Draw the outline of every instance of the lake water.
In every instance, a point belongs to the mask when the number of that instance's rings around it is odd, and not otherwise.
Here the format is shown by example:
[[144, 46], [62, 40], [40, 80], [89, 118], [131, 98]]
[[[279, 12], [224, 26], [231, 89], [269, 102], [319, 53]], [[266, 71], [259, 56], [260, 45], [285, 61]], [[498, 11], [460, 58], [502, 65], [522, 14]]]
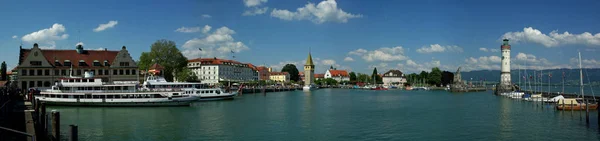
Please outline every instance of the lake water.
[[530, 102], [519, 101], [493, 95], [492, 92], [461, 93], [455, 94], [444, 91], [403, 91], [399, 90], [379, 91], [340, 89], [321, 89], [306, 93], [302, 91], [281, 92], [264, 94], [246, 94], [229, 101], [198, 102], [188, 107], [48, 107], [61, 112], [61, 127], [63, 135], [67, 134], [68, 124], [75, 124], [79, 126], [79, 140], [94, 141], [136, 140], [141, 141], [164, 140], [174, 141], [195, 140], [360, 140], [598, 140], [600, 136], [598, 128], [596, 111], [591, 112], [591, 122], [589, 128], [585, 123], [585, 118], [580, 118], [581, 112], [560, 112], [551, 107], [536, 105]]

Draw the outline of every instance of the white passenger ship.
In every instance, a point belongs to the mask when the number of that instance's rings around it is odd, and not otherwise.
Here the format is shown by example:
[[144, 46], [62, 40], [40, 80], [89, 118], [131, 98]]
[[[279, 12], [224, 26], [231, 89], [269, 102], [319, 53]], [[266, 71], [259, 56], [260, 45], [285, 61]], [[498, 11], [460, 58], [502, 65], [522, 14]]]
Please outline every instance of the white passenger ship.
[[[164, 89], [139, 88], [138, 82], [115, 82], [111, 84], [102, 82], [101, 78], [94, 78], [92, 74], [86, 72], [86, 77], [80, 78], [75, 78], [73, 77], [60, 79], [51, 89], [40, 91], [36, 98], [37, 99], [48, 104], [55, 105], [67, 105], [90, 106], [183, 106], [188, 105], [192, 102], [200, 99], [199, 95], [190, 94], [196, 92], [191, 89], [176, 88]], [[179, 87], [175, 85], [170, 86], [173, 87]]]
[[198, 100], [202, 101], [221, 100], [232, 99], [236, 96], [238, 92], [225, 92], [221, 90], [223, 89], [217, 88], [210, 88], [207, 86], [200, 83], [178, 82], [170, 82], [166, 81], [163, 77], [157, 76], [149, 76], [146, 80], [143, 85], [144, 89], [155, 91], [170, 91], [174, 89], [181, 89], [185, 90], [184, 95], [191, 95], [198, 96], [201, 98]]

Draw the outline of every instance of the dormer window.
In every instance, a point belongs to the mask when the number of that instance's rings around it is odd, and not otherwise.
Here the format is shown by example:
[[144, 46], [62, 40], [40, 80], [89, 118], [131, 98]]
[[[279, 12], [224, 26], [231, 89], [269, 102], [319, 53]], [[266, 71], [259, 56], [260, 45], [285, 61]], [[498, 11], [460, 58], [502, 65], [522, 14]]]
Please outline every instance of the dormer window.
[[64, 60], [64, 66], [71, 66], [72, 65], [70, 60]]
[[59, 60], [55, 60], [54, 64], [55, 63], [54, 65], [57, 66], [61, 66], [60, 61]]
[[79, 62], [79, 66], [87, 66], [86, 62], [84, 60], [80, 60]]
[[109, 62], [106, 60], [104, 62], [104, 66], [110, 66]]
[[93, 65], [94, 66], [101, 66], [101, 64], [98, 60], [94, 60]]
[[129, 66], [129, 62], [120, 62], [120, 66]]

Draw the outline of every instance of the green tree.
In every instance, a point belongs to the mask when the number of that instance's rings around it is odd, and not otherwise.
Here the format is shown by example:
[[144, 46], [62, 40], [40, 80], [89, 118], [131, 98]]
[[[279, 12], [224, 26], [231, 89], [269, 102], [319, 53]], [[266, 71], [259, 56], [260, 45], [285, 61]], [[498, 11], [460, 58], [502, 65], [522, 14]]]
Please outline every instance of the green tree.
[[[378, 75], [377, 68], [374, 68], [373, 72], [371, 76], [372, 79], [375, 79], [374, 81], [377, 85], [378, 84], [382, 83], [382, 78]], [[372, 81], [368, 81], [372, 83], [373, 80], [370, 80]]]
[[428, 76], [428, 84], [439, 86], [441, 84], [442, 72], [438, 67], [433, 67], [431, 71]]
[[357, 74], [356, 76], [355, 72], [351, 72], [349, 73], [350, 81], [358, 81], [356, 80], [357, 78]]
[[150, 58], [150, 53], [148, 52], [142, 52], [142, 55], [141, 53], [140, 58], [137, 63], [138, 67], [140, 70], [144, 70], [144, 71], [149, 69], [149, 67], [153, 65], [152, 58]]
[[187, 68], [184, 68], [177, 72], [176, 77], [178, 81], [183, 82], [199, 82], [199, 80], [197, 76], [194, 72]]
[[370, 76], [366, 74], [358, 73], [357, 81], [362, 82], [368, 82], [366, 83], [370, 82], [372, 83], [371, 79], [372, 80]]
[[428, 78], [429, 73], [425, 71], [422, 71], [418, 76], [419, 81], [418, 79], [419, 82], [423, 80]]
[[3, 61], [0, 68], [1, 76], [0, 80], [2, 81], [6, 81], [7, 79], [7, 66], [5, 62]]
[[139, 60], [140, 64], [140, 69], [146, 69], [153, 64], [156, 63], [164, 67], [162, 74], [167, 81], [172, 81], [174, 77], [173, 72], [181, 71], [186, 68], [188, 59], [182, 55], [182, 54], [176, 46], [175, 42], [168, 40], [162, 39], [158, 40], [151, 45], [151, 51], [146, 53], [142, 53]]
[[294, 64], [287, 64], [282, 68], [281, 72], [288, 72], [290, 75], [290, 80], [299, 81], [299, 72], [297, 68]]
[[323, 79], [322, 83], [326, 85], [337, 85], [338, 84], [337, 80], [330, 78], [325, 78], [327, 79]]

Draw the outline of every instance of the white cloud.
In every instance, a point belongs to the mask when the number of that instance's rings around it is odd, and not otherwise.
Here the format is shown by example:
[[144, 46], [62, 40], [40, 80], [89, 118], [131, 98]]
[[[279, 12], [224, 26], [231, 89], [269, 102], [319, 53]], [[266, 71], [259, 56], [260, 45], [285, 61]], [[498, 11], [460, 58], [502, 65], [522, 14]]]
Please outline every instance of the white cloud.
[[213, 32], [206, 36], [202, 38], [196, 38], [189, 40], [183, 45], [183, 49], [182, 53], [188, 58], [209, 57], [216, 57], [223, 58], [232, 52], [237, 53], [246, 50], [250, 49], [243, 43], [234, 39], [232, 35], [236, 33], [235, 31], [230, 29], [226, 27], [222, 27], [217, 29]]
[[486, 48], [479, 48], [480, 51], [486, 52], [490, 51]]
[[13, 35], [12, 38], [13, 39], [15, 39], [19, 37], [17, 35]]
[[212, 27], [208, 25], [205, 25], [202, 30], [202, 33], [206, 34], [207, 33], [212, 29]]
[[463, 52], [463, 49], [461, 47], [455, 46], [442, 46], [438, 44], [433, 44], [429, 46], [430, 47], [424, 46], [416, 50], [419, 53], [427, 53], [444, 52], [448, 51], [451, 52]]
[[350, 57], [346, 57], [345, 59], [344, 57], [344, 61], [350, 62], [354, 61], [354, 59]]
[[412, 72], [413, 73], [418, 73], [422, 71], [427, 71], [427, 72], [431, 71], [432, 68], [437, 67], [441, 69], [442, 70], [447, 70], [452, 68], [450, 66], [442, 65], [440, 60], [432, 60], [428, 62], [418, 63], [410, 59], [408, 60], [406, 60], [405, 64], [399, 63], [397, 66], [402, 68], [399, 69], [406, 73]]
[[336, 63], [336, 61], [331, 59], [326, 59], [321, 61], [322, 64], [328, 66], [326, 65], [332, 66], [330, 65], [335, 65]]
[[549, 33], [549, 35], [543, 33], [539, 30], [531, 27], [527, 27], [522, 30], [524, 31], [512, 32], [508, 32], [504, 34], [501, 38], [505, 39], [505, 38], [515, 42], [528, 42], [540, 44], [546, 47], [556, 47], [561, 45], [570, 44], [577, 44], [593, 46], [600, 46], [600, 33], [593, 34], [586, 32], [579, 34], [572, 34], [568, 32], [558, 33], [556, 30]]
[[107, 48], [99, 47], [101, 48], [92, 49], [94, 50], [101, 51], [106, 49]]
[[498, 49], [490, 49], [490, 52], [500, 52], [500, 50]]
[[66, 29], [62, 24], [55, 23], [49, 28], [40, 30], [23, 36], [22, 40], [29, 43], [39, 43], [41, 48], [43, 48], [52, 49], [56, 47], [56, 42], [54, 41], [67, 39], [69, 35], [65, 33]]
[[110, 28], [112, 28], [118, 24], [118, 21], [109, 21], [108, 23], [104, 24], [98, 24], [100, 25], [96, 28], [92, 30], [95, 32], [100, 32]]
[[368, 52], [367, 50], [363, 49], [357, 49], [357, 50], [349, 52], [348, 54], [353, 55], [358, 55], [359, 56], [364, 54]]
[[252, 8], [249, 10], [243, 11], [245, 12], [241, 15], [246, 16], [250, 16], [261, 15], [267, 12], [269, 8], [267, 7], [260, 8], [256, 7], [253, 8]]
[[501, 58], [498, 56], [482, 56], [478, 58], [470, 57], [466, 59], [465, 58], [465, 63], [461, 65], [462, 69], [463, 70], [467, 71], [474, 70], [499, 70], [501, 66]]
[[175, 30], [175, 32], [190, 33], [199, 32], [201, 30], [200, 27], [183, 27], [183, 26]]
[[201, 14], [202, 18], [211, 18], [212, 16], [207, 14], [203, 14], [202, 16]]
[[[593, 59], [583, 59], [581, 60], [582, 68], [600, 68], [600, 61]], [[571, 67], [569, 68], [579, 68], [579, 62], [578, 58], [572, 58], [570, 59]]]
[[297, 8], [296, 12], [292, 12], [288, 10], [283, 10], [275, 9], [271, 12], [271, 16], [284, 20], [309, 20], [316, 24], [320, 24], [325, 22], [329, 22], [346, 23], [350, 19], [363, 17], [359, 14], [353, 14], [345, 12], [337, 7], [337, 2], [334, 0], [325, 0], [316, 5], [310, 2], [303, 7]]
[[246, 7], [254, 7], [259, 6], [269, 1], [267, 0], [243, 0]]
[[380, 48], [376, 50], [365, 52], [367, 50], [361, 49], [348, 53], [351, 54], [356, 54], [356, 55], [360, 54], [364, 60], [371, 62], [372, 61], [399, 61], [408, 59], [408, 57], [404, 55], [404, 50], [402, 46], [396, 46], [398, 47], [388, 48], [386, 47]]

